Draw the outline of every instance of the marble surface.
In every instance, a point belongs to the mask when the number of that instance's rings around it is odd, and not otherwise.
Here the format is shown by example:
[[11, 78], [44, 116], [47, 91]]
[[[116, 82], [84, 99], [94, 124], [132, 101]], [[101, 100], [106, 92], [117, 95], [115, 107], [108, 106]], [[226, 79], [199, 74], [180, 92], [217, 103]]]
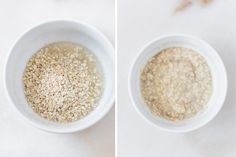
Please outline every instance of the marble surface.
[[[133, 156], [138, 157], [195, 157], [236, 157], [236, 89], [236, 70], [236, 4], [236, 0], [217, 0], [208, 6], [203, 8], [196, 4], [190, 8], [183, 12], [172, 14], [178, 0], [128, 0], [118, 0], [118, 80], [118, 94], [118, 115], [117, 119], [118, 137], [118, 157], [129, 157]], [[173, 33], [181, 33], [195, 35], [205, 40], [213, 46], [219, 53], [227, 69], [229, 86], [226, 100], [222, 109], [216, 117], [209, 123], [203, 127], [192, 132], [186, 133], [171, 133], [160, 130], [150, 125], [136, 112], [131, 103], [128, 93], [127, 83], [128, 79], [128, 73], [130, 66], [138, 52], [145, 44], [154, 38], [162, 35], [171, 34]]]
[[31, 27], [45, 21], [56, 19], [69, 19], [80, 20], [92, 24], [102, 31], [114, 44], [115, 40], [115, 0], [102, 0], [98, 1], [90, 0], [38, 0], [39, 1], [25, 0], [18, 1], [12, 0], [0, 0], [0, 17], [1, 21], [0, 38], [0, 108], [0, 157], [39, 157], [43, 156], [48, 157], [79, 157], [110, 157], [115, 156], [115, 112], [114, 107], [109, 114], [99, 122], [90, 128], [79, 133], [67, 134], [56, 134], [45, 132], [33, 127], [21, 120], [20, 116], [11, 106], [6, 97], [3, 87], [3, 79], [2, 77], [4, 65], [8, 51], [18, 36]]

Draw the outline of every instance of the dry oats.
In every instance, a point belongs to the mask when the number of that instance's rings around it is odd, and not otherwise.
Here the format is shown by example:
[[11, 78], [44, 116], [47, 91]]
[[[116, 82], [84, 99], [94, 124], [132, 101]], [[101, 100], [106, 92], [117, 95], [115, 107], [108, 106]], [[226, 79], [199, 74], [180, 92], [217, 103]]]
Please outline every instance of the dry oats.
[[[190, 7], [190, 6], [194, 4], [194, 2], [197, 2], [193, 0], [180, 0], [180, 1], [175, 9], [175, 12], [178, 12], [183, 11]], [[214, 1], [212, 0], [198, 0], [196, 1], [202, 5], [200, 6], [206, 6], [210, 4], [210, 3]]]
[[23, 76], [24, 92], [29, 105], [31, 106], [34, 111], [42, 117], [52, 121], [63, 123], [72, 122], [80, 119], [87, 115], [94, 110], [102, 92], [102, 80], [100, 71], [97, 65], [95, 57], [84, 48], [76, 44], [68, 42], [59, 42], [57, 43], [50, 44], [42, 48], [31, 57], [27, 63]]
[[192, 117], [204, 109], [212, 94], [213, 89], [212, 82], [212, 78], [210, 70], [207, 63], [203, 57], [198, 53], [191, 49], [178, 47], [171, 47], [163, 50], [148, 60], [147, 64], [146, 64], [141, 73], [141, 92], [143, 96], [144, 100], [148, 107], [154, 115], [159, 116], [168, 120], [175, 121], [179, 121], [187, 119]]
[[182, 0], [179, 4], [175, 9], [176, 12], [182, 11], [186, 9], [192, 5], [192, 1], [190, 0]]
[[206, 5], [207, 5], [213, 1], [214, 0], [200, 0], [200, 3], [205, 6]]

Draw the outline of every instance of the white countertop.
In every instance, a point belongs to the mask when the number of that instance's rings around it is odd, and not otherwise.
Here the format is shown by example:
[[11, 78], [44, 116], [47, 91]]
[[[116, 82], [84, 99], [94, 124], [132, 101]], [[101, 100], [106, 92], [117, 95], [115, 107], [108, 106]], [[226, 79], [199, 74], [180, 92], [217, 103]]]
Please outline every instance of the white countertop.
[[45, 132], [33, 127], [21, 120], [20, 115], [12, 108], [5, 95], [3, 88], [3, 80], [2, 76], [4, 63], [9, 49], [19, 35], [31, 27], [48, 20], [57, 19], [73, 19], [83, 21], [93, 25], [102, 31], [114, 44], [115, 38], [115, 11], [114, 13], [115, 4], [114, 0], [102, 0], [98, 1], [90, 0], [83, 1], [73, 0], [37, 0], [39, 1], [25, 0], [18, 1], [12, 0], [0, 0], [0, 17], [1, 21], [0, 38], [0, 108], [0, 156], [3, 157], [55, 157], [106, 157], [110, 157], [114, 156], [115, 138], [115, 112], [114, 107], [105, 118], [90, 128], [79, 133], [67, 134], [56, 134]]
[[[173, 15], [173, 11], [178, 1], [179, 0], [118, 0], [118, 86], [118, 141], [118, 157], [197, 157], [236, 157], [236, 77], [236, 73], [235, 69], [236, 65], [236, 0], [215, 0], [215, 2], [204, 8], [196, 5], [182, 12]], [[135, 110], [131, 103], [128, 93], [127, 83], [128, 79], [128, 73], [130, 66], [138, 52], [145, 44], [154, 38], [163, 35], [172, 33], [184, 33], [197, 36], [209, 42], [219, 53], [227, 69], [229, 86], [228, 93], [224, 106], [217, 116], [209, 123], [203, 127], [195, 131], [188, 133], [171, 133], [160, 130], [148, 124]]]

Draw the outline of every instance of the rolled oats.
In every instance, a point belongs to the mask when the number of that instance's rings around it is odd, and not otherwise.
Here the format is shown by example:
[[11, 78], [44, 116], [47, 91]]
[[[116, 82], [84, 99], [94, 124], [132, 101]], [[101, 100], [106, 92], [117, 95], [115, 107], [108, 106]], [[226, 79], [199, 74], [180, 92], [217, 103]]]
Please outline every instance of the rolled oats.
[[59, 42], [57, 43], [50, 44], [42, 48], [31, 57], [27, 63], [23, 76], [24, 92], [29, 105], [31, 106], [34, 111], [42, 117], [55, 122], [65, 123], [75, 121], [87, 116], [90, 112], [94, 110], [102, 92], [102, 80], [101, 73], [97, 65], [95, 57], [84, 48], [76, 44], [68, 42]]

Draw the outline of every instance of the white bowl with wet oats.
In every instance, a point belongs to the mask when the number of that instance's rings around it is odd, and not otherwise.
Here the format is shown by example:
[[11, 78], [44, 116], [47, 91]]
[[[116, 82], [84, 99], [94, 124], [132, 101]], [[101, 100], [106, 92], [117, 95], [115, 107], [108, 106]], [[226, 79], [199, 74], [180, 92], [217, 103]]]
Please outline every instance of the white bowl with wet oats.
[[105, 116], [112, 107], [114, 103], [114, 48], [108, 39], [97, 29], [87, 24], [75, 21], [63, 20], [56, 20], [47, 22], [34, 27], [25, 33], [16, 41], [9, 54], [5, 67], [5, 88], [9, 98], [15, 108], [23, 115], [24, 119], [40, 129], [53, 132], [64, 133], [79, 131], [89, 127], [97, 122]]
[[220, 110], [224, 102], [227, 91], [227, 74], [223, 62], [215, 50], [208, 44], [202, 40], [192, 36], [184, 35], [169, 35], [154, 40], [149, 43], [140, 51], [131, 68], [129, 78], [129, 94], [136, 109], [141, 116], [153, 125], [164, 130], [174, 132], [186, 132], [194, 130], [201, 127], [213, 119]]

